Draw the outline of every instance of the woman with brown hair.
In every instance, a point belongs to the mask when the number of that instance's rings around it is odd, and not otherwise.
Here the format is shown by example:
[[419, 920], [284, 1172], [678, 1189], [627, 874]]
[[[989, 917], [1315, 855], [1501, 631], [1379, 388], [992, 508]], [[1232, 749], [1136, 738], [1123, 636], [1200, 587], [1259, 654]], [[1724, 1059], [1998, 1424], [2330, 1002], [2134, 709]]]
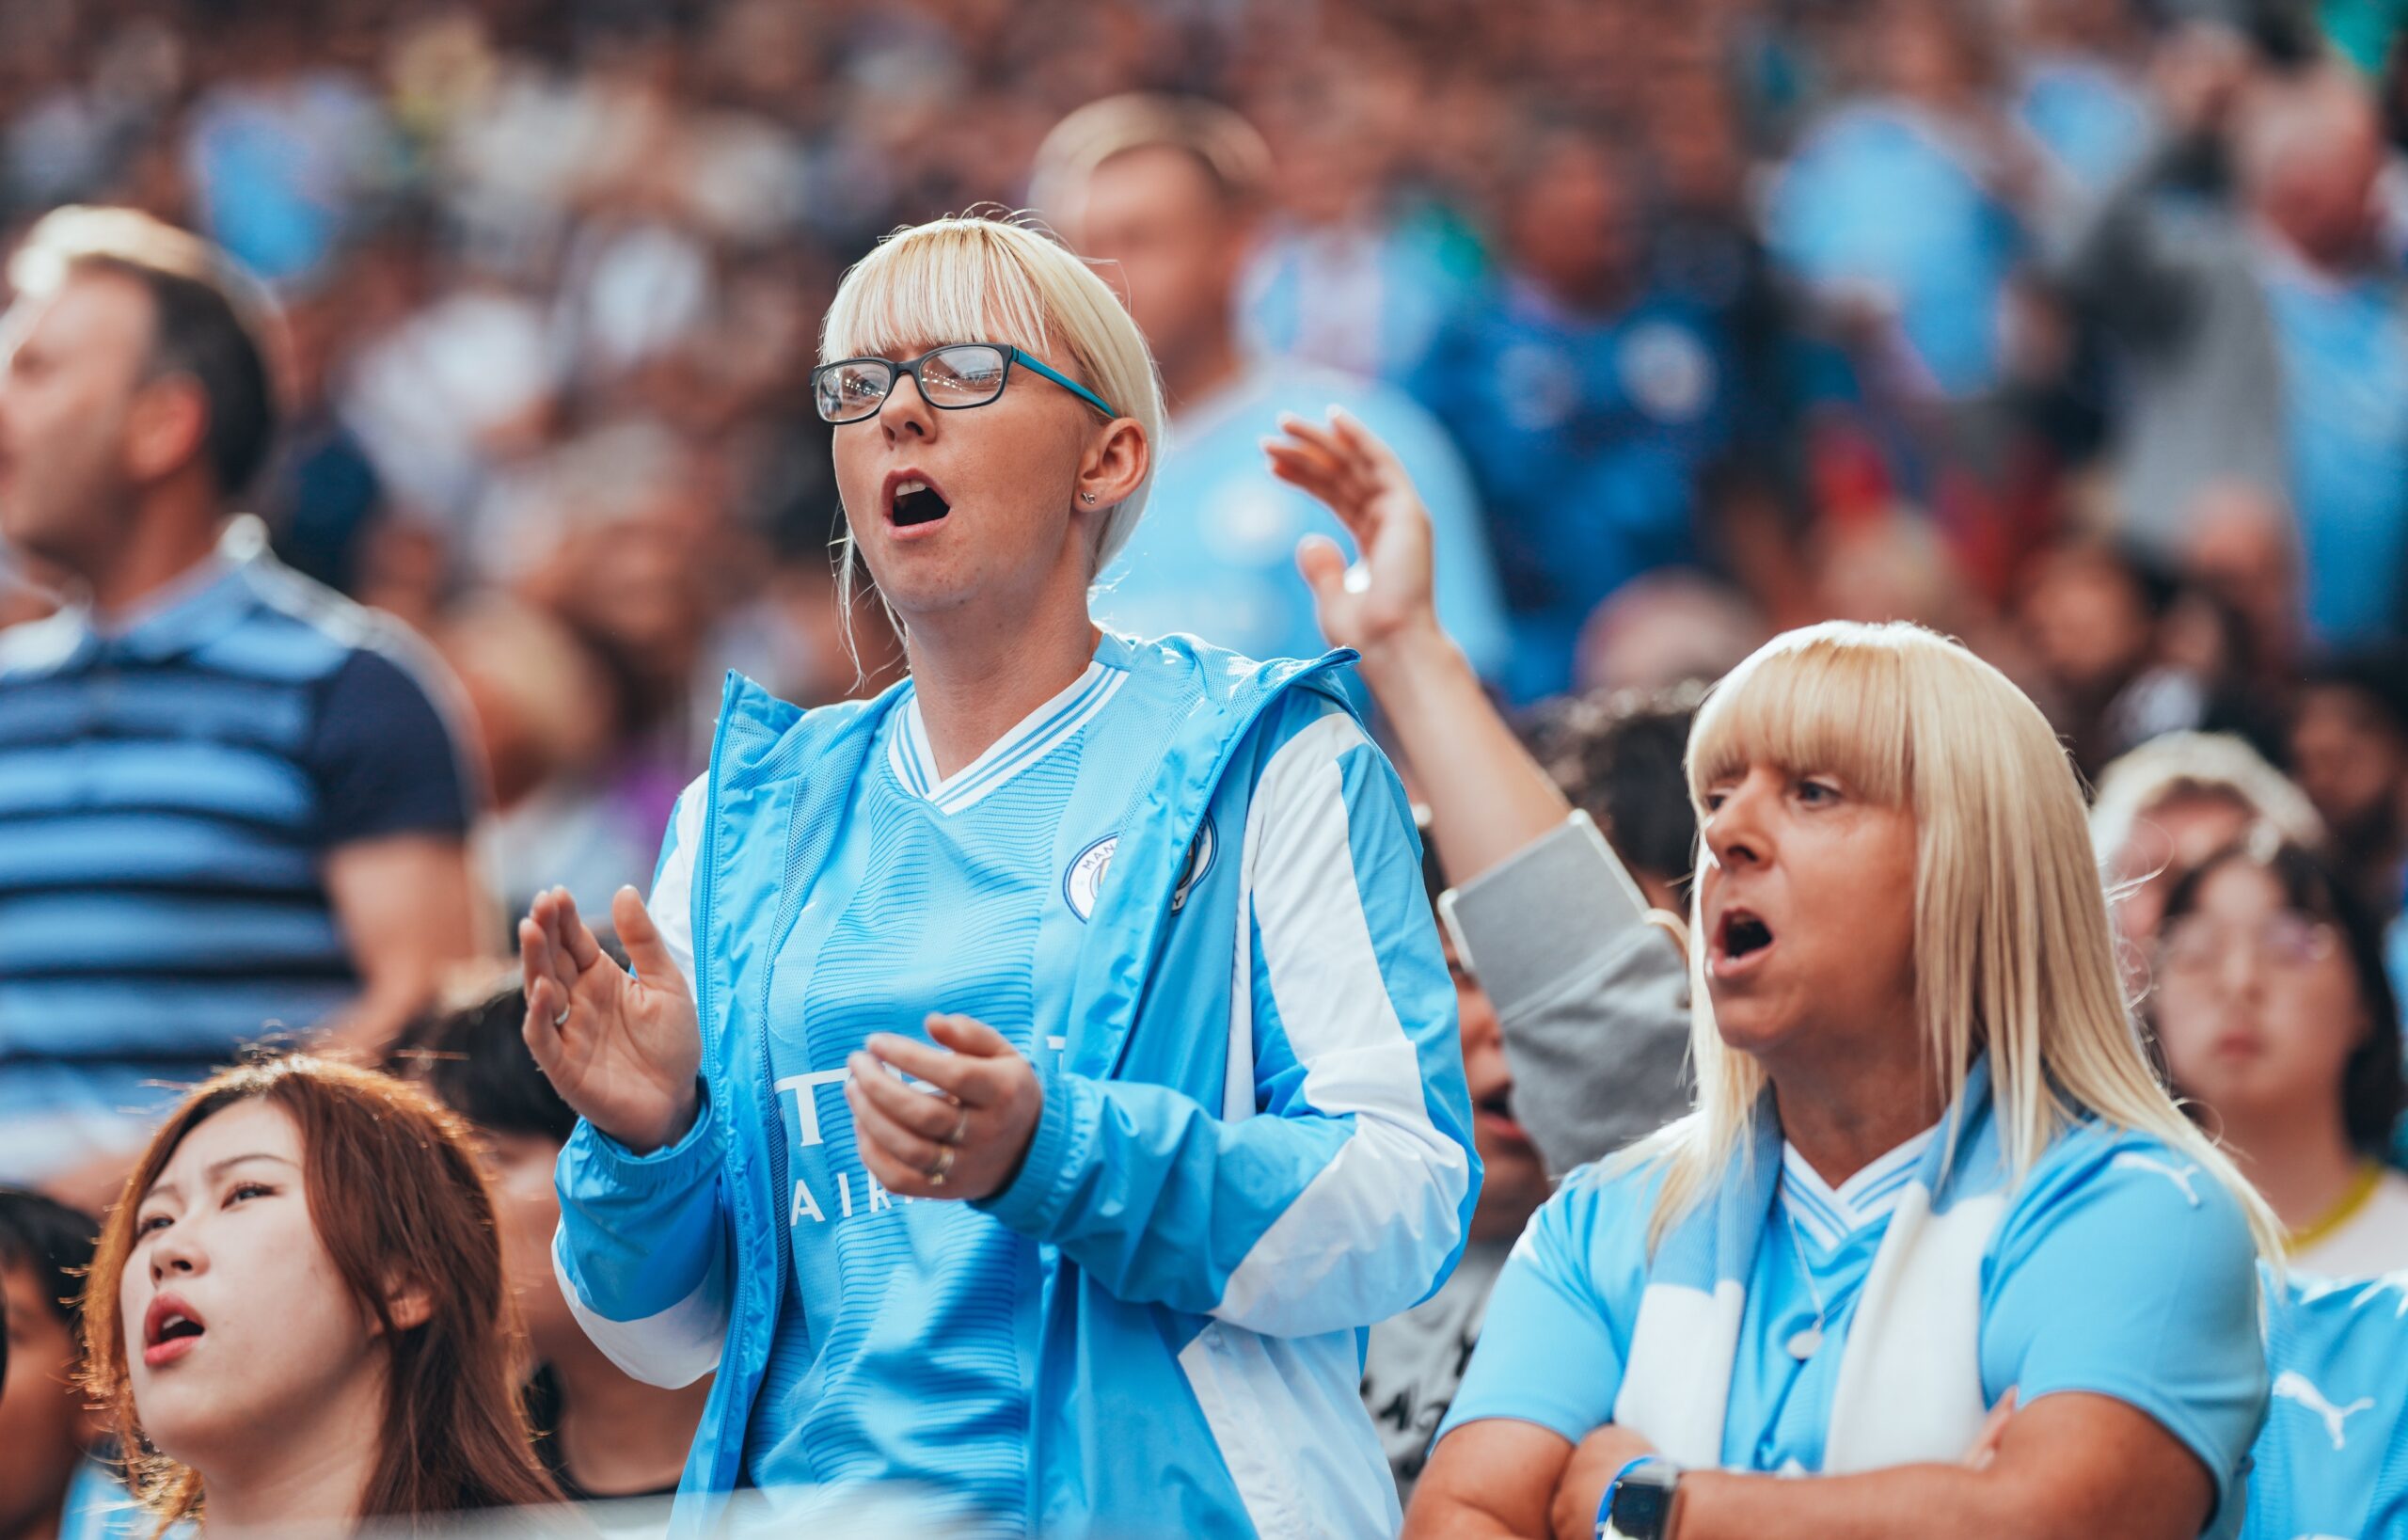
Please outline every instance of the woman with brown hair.
[[558, 1500], [533, 1454], [519, 1399], [491, 1200], [458, 1120], [412, 1087], [373, 1072], [305, 1056], [227, 1070], [194, 1090], [153, 1138], [104, 1227], [87, 1288], [87, 1382], [131, 1459], [134, 1492], [163, 1522], [196, 1518], [208, 1540], [271, 1528], [335, 1534], [369, 1519], [406, 1532], [434, 1516]]

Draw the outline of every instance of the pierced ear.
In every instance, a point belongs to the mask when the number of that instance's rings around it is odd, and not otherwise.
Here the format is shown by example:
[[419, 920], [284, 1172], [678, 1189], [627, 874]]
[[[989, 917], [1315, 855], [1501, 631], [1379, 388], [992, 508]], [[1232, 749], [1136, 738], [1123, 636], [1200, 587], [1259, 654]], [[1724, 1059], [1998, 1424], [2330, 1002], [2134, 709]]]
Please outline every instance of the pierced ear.
[[1150, 448], [1144, 430], [1134, 420], [1122, 418], [1107, 425], [1102, 438], [1088, 452], [1077, 481], [1076, 499], [1079, 513], [1113, 507], [1130, 497], [1144, 481], [1150, 459]]

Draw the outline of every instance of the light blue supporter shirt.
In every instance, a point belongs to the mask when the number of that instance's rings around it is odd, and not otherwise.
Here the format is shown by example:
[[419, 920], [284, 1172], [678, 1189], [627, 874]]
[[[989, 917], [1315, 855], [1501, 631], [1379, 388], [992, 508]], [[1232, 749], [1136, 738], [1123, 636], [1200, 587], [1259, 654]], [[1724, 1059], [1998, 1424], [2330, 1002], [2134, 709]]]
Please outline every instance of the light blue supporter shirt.
[[1391, 447], [1410, 475], [1432, 516], [1437, 616], [1484, 677], [1500, 676], [1511, 644], [1506, 613], [1474, 485], [1462, 457], [1438, 422], [1400, 390], [1291, 359], [1259, 360], [1232, 384], [1183, 407], [1169, 425], [1168, 443], [1144, 515], [1122, 555], [1100, 580], [1094, 603], [1100, 620], [1117, 629], [1147, 637], [1180, 632], [1254, 658], [1311, 657], [1324, 650], [1311, 593], [1294, 564], [1298, 542], [1309, 532], [1328, 535], [1352, 551], [1351, 541], [1333, 515], [1309, 496], [1272, 476], [1261, 446], [1285, 412], [1323, 423], [1331, 405], [1342, 406]]
[[2378, 644], [2403, 635], [2402, 605], [2408, 598], [2408, 309], [2398, 282], [2384, 275], [2340, 281], [2322, 277], [2268, 242], [2262, 251], [2261, 278], [2285, 373], [2286, 420], [2294, 506], [2302, 544], [2305, 618], [2316, 642], [2342, 650]]
[[[2233, 1536], [2242, 1519], [2237, 1486], [2267, 1402], [2249, 1230], [2237, 1200], [2151, 1138], [2085, 1124], [2053, 1142], [2015, 1192], [1982, 1258], [1979, 1356], [1984, 1403], [2016, 1389], [2023, 1405], [2061, 1390], [2108, 1395], [2147, 1412], [2192, 1451], [2215, 1478], [2219, 1502], [2204, 1536]], [[1533, 1219], [1498, 1283], [1476, 1355], [1439, 1437], [1469, 1421], [1497, 1417], [1534, 1422], [1575, 1441], [1612, 1418], [1648, 1273], [1647, 1231], [1662, 1167], [1606, 1171], [1593, 1166], [1574, 1173]], [[1786, 1146], [1777, 1198], [1753, 1260], [1729, 1395], [1720, 1456], [1730, 1470], [1818, 1473], [1841, 1360], [1855, 1310], [1891, 1214], [1930, 1132], [1830, 1189]], [[1791, 1338], [1815, 1321], [1820, 1294], [1822, 1345], [1802, 1363], [1787, 1350]]]
[[[872, 1483], [931, 1493], [980, 1533], [1018, 1534], [1026, 1512], [1040, 1267], [1036, 1244], [977, 1205], [897, 1199], [875, 1183], [861, 1160], [843, 1090], [847, 1056], [878, 1030], [920, 1037], [930, 1011], [974, 1015], [1045, 1068], [1064, 1048], [1077, 954], [1120, 834], [1142, 817], [1176, 700], [1130, 683], [1133, 644], [1107, 632], [1085, 674], [950, 778], [938, 775], [911, 687], [884, 720], [825, 865], [777, 949], [767, 987], [768, 1054], [786, 1150], [784, 1210], [793, 1260], [744, 1449], [745, 1480], [785, 1492], [807, 1486], [843, 1501]], [[1418, 860], [1398, 819], [1370, 816], [1394, 794], [1367, 738], [1335, 699], [1299, 691], [1273, 706], [1236, 753], [1172, 901], [1203, 920], [1236, 910], [1243, 823], [1310, 805], [1337, 825], [1351, 872], [1325, 867], [1256, 881], [1251, 938], [1252, 1104], [1274, 1114], [1299, 1098], [1309, 1069], [1283, 1024], [1282, 991], [1296, 1004], [1288, 959], [1305, 935], [1388, 933], [1400, 921]], [[704, 797], [691, 790], [680, 803], [651, 904], [673, 958], [693, 976], [687, 916]], [[1229, 969], [1233, 934], [1220, 931], [1220, 959], [1200, 965]], [[1378, 1457], [1366, 1419], [1357, 1432], [1364, 1455]], [[778, 1506], [808, 1516], [817, 1494]], [[1256, 1288], [1250, 1263], [1227, 1287]]]
[[2273, 1376], [2269, 1412], [2254, 1452], [2245, 1540], [2292, 1540], [2321, 1536], [2396, 1536], [2408, 1533], [2408, 1273], [2382, 1278], [2340, 1281], [2292, 1276], [2278, 1292], [2270, 1287], [2268, 1363]]

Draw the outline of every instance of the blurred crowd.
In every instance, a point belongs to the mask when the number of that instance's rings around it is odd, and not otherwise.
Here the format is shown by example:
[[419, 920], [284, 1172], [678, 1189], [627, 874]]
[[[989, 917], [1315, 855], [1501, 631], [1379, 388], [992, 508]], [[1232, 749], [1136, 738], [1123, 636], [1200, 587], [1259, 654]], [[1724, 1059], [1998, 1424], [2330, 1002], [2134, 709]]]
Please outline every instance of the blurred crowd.
[[[2353, 1032], [2301, 1104], [2347, 1081], [2347, 1140], [2304, 1157], [2293, 1194], [2273, 1158], [2252, 1173], [2300, 1237], [2393, 1135], [2397, 992], [2408, 970], [2408, 54], [2379, 0], [11, 0], [0, 8], [0, 236], [8, 246], [60, 204], [126, 204], [210, 237], [276, 297], [286, 424], [251, 503], [283, 564], [406, 623], [446, 663], [473, 766], [462, 787], [483, 958], [511, 949], [503, 920], [558, 883], [593, 917], [652, 870], [676, 794], [703, 767], [729, 667], [807, 706], [897, 678], [903, 649], [877, 598], [835, 580], [843, 516], [808, 378], [837, 278], [890, 229], [949, 212], [1033, 206], [1120, 287], [1163, 367], [1173, 422], [1162, 489], [1097, 610], [1139, 630], [1183, 618], [1248, 651], [1317, 646], [1292, 553], [1308, 514], [1265, 492], [1258, 444], [1277, 415], [1342, 399], [1401, 449], [1437, 521], [1442, 616], [1569, 795], [1591, 807], [1656, 908], [1679, 911], [1694, 830], [1677, 761], [1697, 691], [1780, 630], [1825, 618], [1915, 620], [1966, 640], [2044, 707], [2100, 796], [2096, 833], [2116, 883], [2199, 867], [2117, 910], [2137, 956], [2228, 888], [2323, 928], [2258, 926], [2273, 963], [2344, 962]], [[549, 1278], [546, 1181], [570, 1119], [515, 1048], [521, 998], [450, 1017], [473, 1076], [434, 1088], [478, 1127], [531, 1141], [526, 1290]], [[694, 1405], [668, 1400], [649, 1464], [562, 1432], [559, 1488], [643, 1493], [670, 1484]], [[1168, 207], [1095, 173], [1127, 135], [1203, 161], [1212, 196]], [[1225, 103], [1251, 128], [1183, 137], [1076, 111], [1132, 90]], [[71, 588], [31, 554], [0, 548], [0, 627], [41, 619]], [[547, 1395], [599, 1408], [626, 1390], [562, 1320]], [[1442, 1402], [1387, 1383], [1378, 1411], [1408, 1482]], [[2260, 821], [2287, 839], [2282, 893], [2240, 892], [2226, 847]], [[2173, 1077], [2214, 1103], [2214, 1065], [2160, 1024]], [[1435, 1355], [1468, 1327], [1452, 1315], [1425, 1324]], [[2188, 1008], [2168, 945], [2166, 1008]], [[48, 889], [10, 868], [0, 898]], [[0, 955], [0, 984], [46, 968]], [[2191, 947], [2194, 993], [2218, 961]]]
[[[131, 202], [211, 234], [274, 287], [287, 316], [295, 423], [260, 501], [285, 561], [431, 635], [472, 699], [497, 810], [479, 859], [504, 907], [555, 879], [591, 900], [648, 867], [672, 796], [699, 764], [723, 666], [810, 703], [891, 678], [898, 654], [864, 603], [844, 645], [826, 552], [840, 517], [805, 380], [833, 278], [886, 229], [943, 212], [1024, 202], [1040, 141], [1064, 114], [1112, 91], [1167, 88], [1230, 102], [1264, 134], [1272, 169], [1236, 293], [1244, 347], [1390, 383], [1442, 423], [1470, 472], [1508, 637], [1484, 669], [1512, 700], [1713, 675], [1774, 629], [1823, 616], [1917, 618], [1968, 639], [2045, 702], [2086, 770], [2170, 728], [2234, 729], [2300, 773], [2384, 911], [2397, 908], [2408, 681], [2396, 657], [2408, 552], [2408, 215], [2385, 10], [2052, 0], [1531, 5], [921, 0], [866, 9], [799, 0], [24, 2], [0, 15], [0, 200], [14, 228], [64, 200]], [[1258, 583], [1293, 585], [1278, 529]], [[45, 603], [21, 572], [0, 617]]]

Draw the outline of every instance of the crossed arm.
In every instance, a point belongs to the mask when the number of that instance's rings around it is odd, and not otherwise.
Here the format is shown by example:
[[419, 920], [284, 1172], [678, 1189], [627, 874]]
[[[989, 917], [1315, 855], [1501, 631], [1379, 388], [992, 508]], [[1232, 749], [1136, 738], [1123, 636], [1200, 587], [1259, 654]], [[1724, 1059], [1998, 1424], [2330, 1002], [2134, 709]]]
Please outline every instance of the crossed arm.
[[[1854, 1475], [1798, 1478], [1710, 1470], [1685, 1473], [1669, 1540], [1924, 1540], [1934, 1533], [1981, 1535], [1995, 1540], [2088, 1540], [2103, 1534], [2136, 1540], [2194, 1540], [2216, 1502], [2214, 1481], [2190, 1449], [2148, 1415], [2109, 1396], [2068, 1392], [2044, 1397], [1995, 1419], [1962, 1465], [1921, 1464]], [[1495, 1418], [1466, 1424], [1444, 1437], [1420, 1480], [1404, 1530], [1405, 1540], [1589, 1540], [1604, 1487], [1627, 1459], [1649, 1451], [1645, 1441], [1624, 1428], [1602, 1427], [1576, 1447], [1558, 1433], [1532, 1423]]]

